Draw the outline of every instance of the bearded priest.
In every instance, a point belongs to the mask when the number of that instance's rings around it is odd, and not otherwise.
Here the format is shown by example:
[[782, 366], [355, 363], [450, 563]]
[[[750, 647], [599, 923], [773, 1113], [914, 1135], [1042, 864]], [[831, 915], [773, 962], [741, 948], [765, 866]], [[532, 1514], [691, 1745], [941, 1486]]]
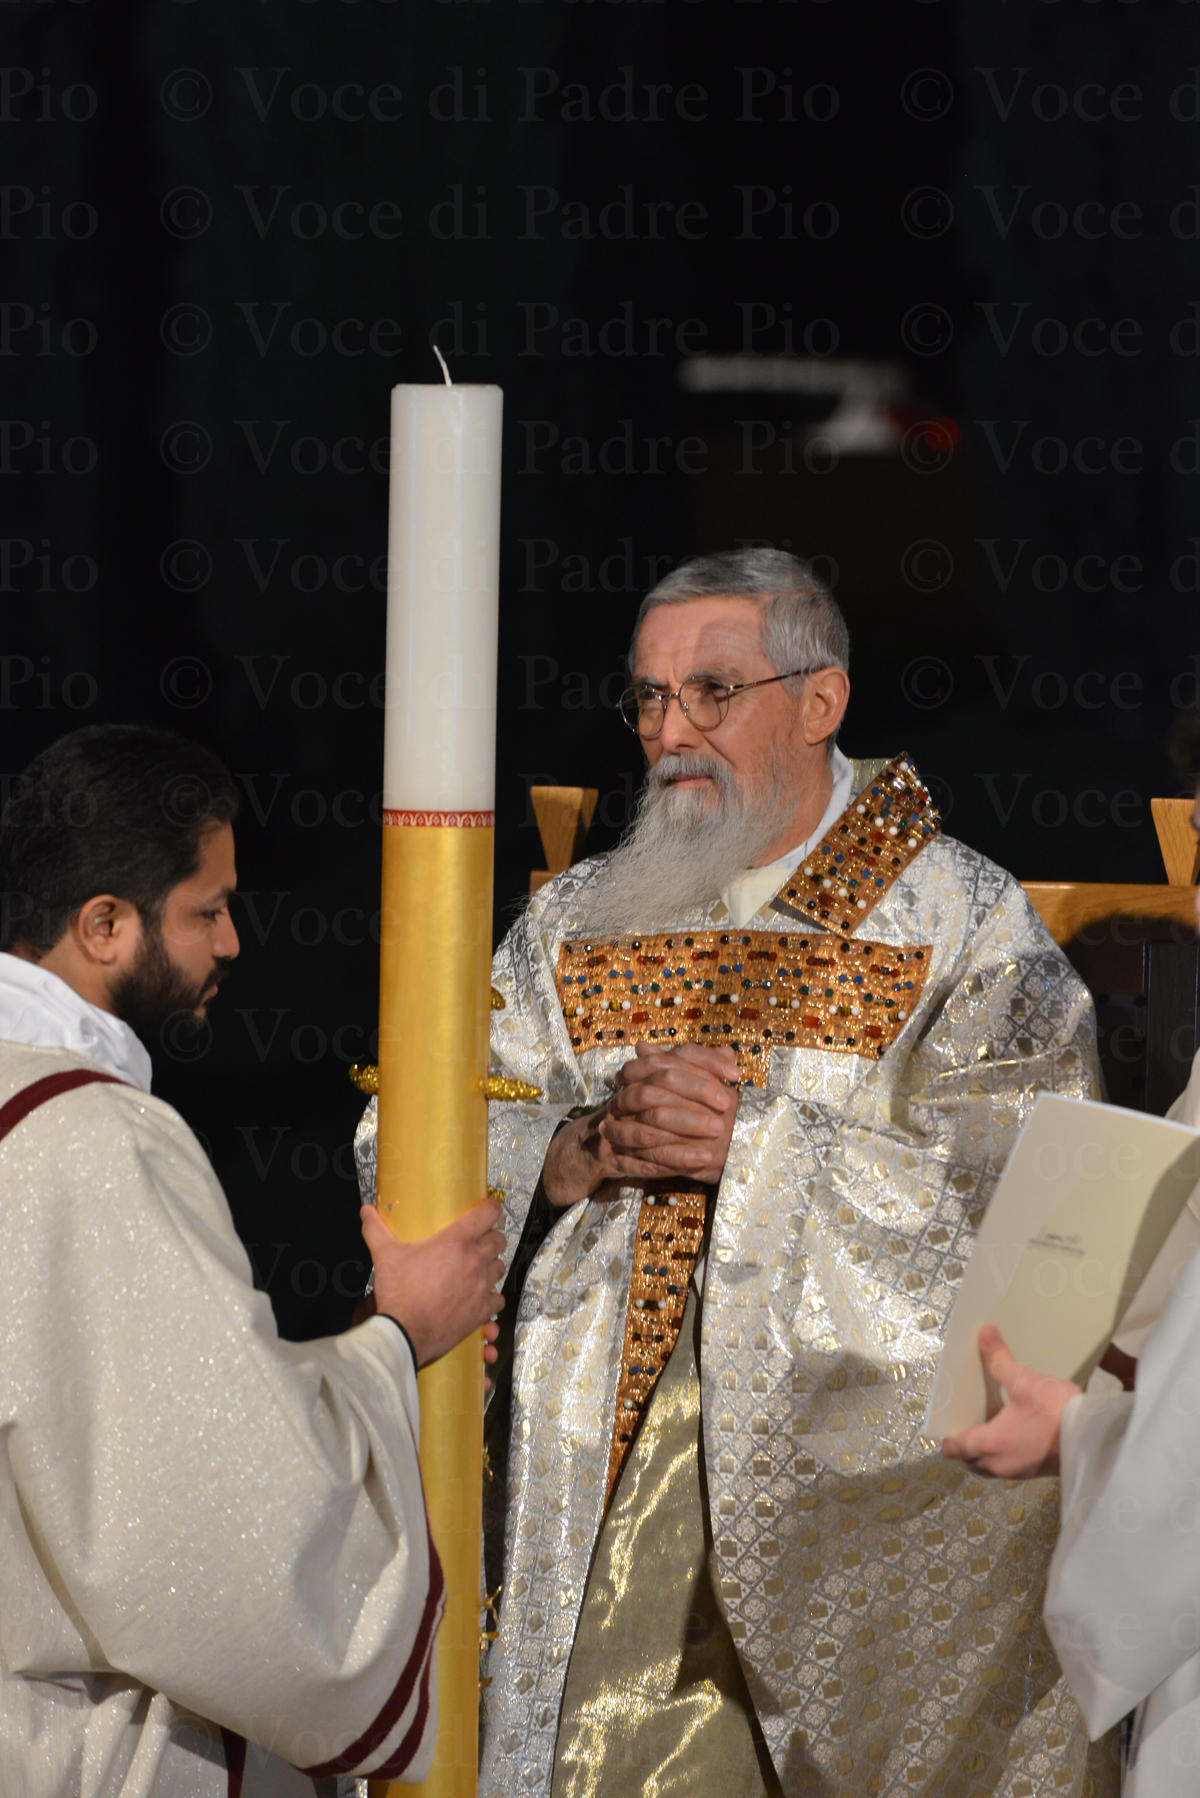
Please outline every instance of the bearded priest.
[[832, 596], [795, 557], [760, 549], [688, 561], [648, 594], [636, 620], [623, 713], [650, 765], [635, 822], [615, 852], [575, 865], [538, 892], [496, 955], [495, 1071], [537, 1084], [544, 1102], [494, 1108], [490, 1178], [508, 1194], [509, 1374], [490, 1410], [493, 1522], [489, 1586], [503, 1586], [484, 1699], [481, 1795], [623, 1798], [631, 1791], [719, 1798], [813, 1792], [828, 1797], [1114, 1792], [1115, 1761], [1087, 1737], [1039, 1619], [1058, 1514], [1052, 1482], [1012, 1492], [971, 1482], [919, 1430], [954, 1291], [995, 1179], [1039, 1089], [1091, 1096], [1097, 1077], [1090, 999], [1009, 875], [941, 832], [935, 808], [910, 759], [850, 763], [834, 745], [849, 695], [847, 627]]

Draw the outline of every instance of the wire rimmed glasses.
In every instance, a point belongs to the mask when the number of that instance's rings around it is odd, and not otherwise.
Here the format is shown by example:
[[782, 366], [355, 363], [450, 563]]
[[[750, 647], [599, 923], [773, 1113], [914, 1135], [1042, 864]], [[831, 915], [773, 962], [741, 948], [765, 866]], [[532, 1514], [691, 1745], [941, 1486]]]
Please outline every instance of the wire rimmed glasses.
[[643, 740], [652, 740], [661, 735], [670, 701], [677, 700], [684, 714], [699, 731], [708, 732], [715, 730], [725, 718], [731, 699], [742, 692], [784, 680], [810, 674], [817, 670], [806, 667], [754, 681], [729, 684], [701, 676], [692, 676], [673, 691], [666, 691], [648, 682], [636, 684], [625, 691], [619, 701], [619, 710], [626, 725]]

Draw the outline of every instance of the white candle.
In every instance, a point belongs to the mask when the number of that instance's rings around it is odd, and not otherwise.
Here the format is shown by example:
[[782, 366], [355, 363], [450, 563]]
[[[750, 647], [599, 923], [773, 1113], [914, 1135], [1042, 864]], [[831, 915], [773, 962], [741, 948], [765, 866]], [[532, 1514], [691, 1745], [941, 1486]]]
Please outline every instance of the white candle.
[[496, 386], [400, 385], [392, 389], [384, 771], [384, 805], [387, 812], [491, 813], [494, 807], [501, 433], [502, 393]]
[[[486, 1129], [497, 657], [501, 394], [498, 388], [446, 386], [398, 386], [392, 392], [381, 926], [377, 1191], [381, 1212], [404, 1239], [430, 1235], [482, 1198], [486, 1185]], [[479, 1340], [470, 1338], [421, 1373], [422, 1465], [431, 1524], [446, 1576], [447, 1604], [439, 1639], [438, 1700], [441, 1724], [433, 1771], [421, 1788], [428, 1798], [476, 1798], [482, 1389]], [[399, 1798], [401, 1787], [371, 1782], [372, 1798]]]

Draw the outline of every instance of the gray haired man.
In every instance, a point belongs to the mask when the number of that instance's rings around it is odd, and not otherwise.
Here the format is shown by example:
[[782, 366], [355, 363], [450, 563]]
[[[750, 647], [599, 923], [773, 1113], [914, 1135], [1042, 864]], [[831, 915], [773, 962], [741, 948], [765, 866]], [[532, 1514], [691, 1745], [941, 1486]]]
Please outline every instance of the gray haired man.
[[1078, 1792], [1116, 1789], [1105, 1750], [1092, 1751], [1037, 1617], [1056, 1522], [1054, 1493], [1031, 1489], [1018, 1502], [968, 1480], [919, 1435], [925, 1397], [960, 1274], [996, 1175], [1038, 1089], [1091, 1093], [1096, 1065], [1090, 1001], [1009, 875], [947, 836], [910, 759], [850, 762], [834, 745], [849, 695], [847, 630], [833, 596], [791, 555], [751, 550], [689, 561], [648, 594], [635, 625], [623, 716], [640, 737], [649, 769], [634, 825], [614, 854], [580, 863], [540, 890], [497, 952], [496, 1066], [541, 1087], [545, 1101], [496, 1115], [490, 1176], [507, 1194], [509, 1241], [523, 1237], [510, 1281], [511, 1381], [491, 1414], [502, 1514], [493, 1546], [503, 1593], [485, 1695], [481, 1793], [623, 1798], [632, 1790], [695, 1795]]

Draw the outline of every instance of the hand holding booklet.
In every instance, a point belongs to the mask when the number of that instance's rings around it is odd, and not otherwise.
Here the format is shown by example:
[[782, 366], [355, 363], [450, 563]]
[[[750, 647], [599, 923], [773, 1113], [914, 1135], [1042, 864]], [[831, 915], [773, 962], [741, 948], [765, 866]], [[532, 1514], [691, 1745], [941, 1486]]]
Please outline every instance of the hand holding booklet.
[[991, 1405], [977, 1346], [978, 1329], [987, 1322], [998, 1326], [1017, 1360], [1042, 1372], [1085, 1383], [1116, 1331], [1122, 1317], [1200, 1178], [1200, 1134], [1186, 1126], [1113, 1106], [1042, 1093], [1023, 1129], [989, 1202], [949, 1322], [922, 1430], [937, 1439], [983, 1422], [999, 1400], [993, 1392]]

